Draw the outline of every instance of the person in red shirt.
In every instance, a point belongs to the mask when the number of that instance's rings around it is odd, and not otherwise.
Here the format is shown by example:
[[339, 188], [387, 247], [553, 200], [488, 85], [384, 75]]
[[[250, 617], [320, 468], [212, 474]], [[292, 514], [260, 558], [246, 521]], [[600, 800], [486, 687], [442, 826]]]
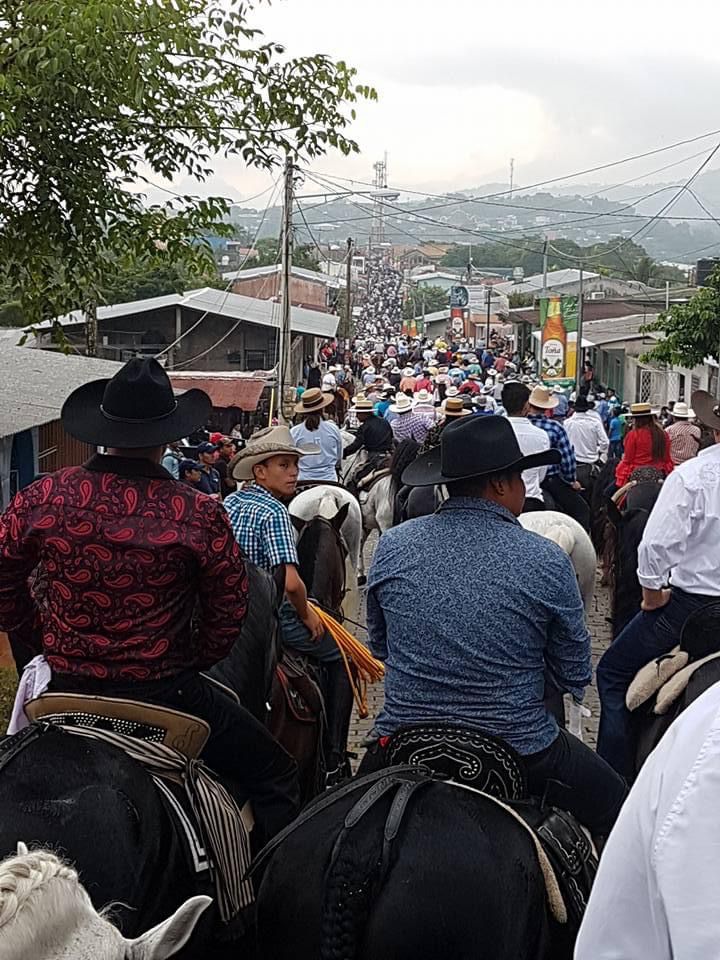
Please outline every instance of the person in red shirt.
[[[145, 701], [185, 711], [208, 722], [212, 731], [202, 757], [213, 770], [235, 783], [252, 799], [256, 819], [266, 837], [277, 832], [296, 815], [299, 796], [295, 763], [258, 721], [200, 673], [227, 656], [236, 641], [248, 609], [248, 575], [222, 504], [172, 477], [160, 464], [166, 444], [187, 435], [206, 422], [212, 403], [202, 390], [190, 390], [176, 397], [165, 371], [155, 359], [131, 359], [112, 379], [91, 382], [72, 392], [60, 414], [66, 433], [86, 443], [107, 448], [80, 467], [66, 468], [41, 478], [19, 492], [0, 519], [0, 629], [10, 632], [20, 648], [43, 654], [52, 671], [51, 690]], [[35, 591], [27, 583], [34, 572]]]
[[474, 396], [480, 394], [481, 390], [481, 384], [480, 377], [475, 374], [470, 374], [466, 380], [463, 383], [459, 389], [459, 394], [470, 394]]
[[432, 394], [433, 388], [433, 383], [428, 369], [424, 369], [421, 376], [416, 379], [414, 389], [415, 394], [421, 390], [426, 390]]
[[616, 469], [615, 479], [617, 488], [620, 488], [630, 481], [633, 473], [639, 467], [654, 467], [667, 475], [674, 469], [670, 453], [670, 439], [657, 421], [651, 410], [650, 404], [644, 403], [631, 404], [630, 415], [633, 421], [633, 429], [626, 435], [624, 443], [624, 454]]

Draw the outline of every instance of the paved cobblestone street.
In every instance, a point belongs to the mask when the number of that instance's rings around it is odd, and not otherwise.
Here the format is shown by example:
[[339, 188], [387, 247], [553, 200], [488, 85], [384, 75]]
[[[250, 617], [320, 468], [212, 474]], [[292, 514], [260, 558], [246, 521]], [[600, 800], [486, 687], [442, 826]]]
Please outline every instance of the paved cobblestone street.
[[[608, 622], [610, 597], [608, 589], [600, 586], [600, 574], [598, 573], [596, 583], [596, 592], [591, 612], [588, 617], [588, 624], [592, 639], [593, 674], [598, 661], [610, 642], [611, 638], [610, 626]], [[363, 753], [362, 742], [371, 728], [375, 717], [381, 708], [383, 695], [382, 683], [371, 686], [368, 691], [369, 717], [361, 720], [355, 711], [352, 718], [349, 741], [349, 749], [361, 758]], [[584, 741], [595, 748], [596, 743], [599, 714], [599, 704], [595, 682], [586, 692], [585, 704], [591, 711], [592, 716], [584, 721]], [[365, 555], [368, 567], [377, 539], [373, 536], [367, 544]], [[364, 643], [367, 639], [366, 632], [355, 627], [354, 634]], [[365, 589], [361, 588], [362, 601], [359, 622], [364, 622], [364, 603]]]

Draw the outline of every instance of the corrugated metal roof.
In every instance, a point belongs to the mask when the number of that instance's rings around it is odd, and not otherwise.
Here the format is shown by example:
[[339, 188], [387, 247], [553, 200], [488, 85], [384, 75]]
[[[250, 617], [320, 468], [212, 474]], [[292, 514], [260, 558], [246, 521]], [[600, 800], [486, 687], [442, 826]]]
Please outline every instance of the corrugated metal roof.
[[184, 390], [193, 389], [203, 389], [211, 398], [213, 407], [220, 408], [236, 407], [244, 411], [252, 412], [257, 409], [258, 402], [266, 385], [265, 378], [252, 377], [236, 372], [225, 373], [199, 372], [190, 373], [169, 371], [170, 380], [175, 388]]
[[[514, 293], [527, 294], [540, 292], [544, 286], [544, 274], [538, 274], [526, 278], [521, 282], [517, 283], [510, 281], [494, 285], [494, 290], [507, 295]], [[579, 282], [581, 270], [572, 268], [557, 270], [547, 272], [547, 287], [551, 289], [558, 286]], [[599, 277], [599, 274], [586, 271], [583, 271], [583, 279], [587, 281]]]
[[112, 377], [122, 365], [116, 362], [9, 346], [0, 351], [0, 436], [7, 436], [58, 419], [63, 403], [72, 390], [92, 380]]
[[[180, 306], [199, 311], [266, 326], [279, 326], [280, 305], [273, 301], [247, 297], [212, 288], [204, 288], [187, 292], [183, 295], [175, 294], [139, 301], [98, 308], [98, 319], [102, 320], [130, 315], [173, 306]], [[296, 333], [305, 333], [323, 337], [334, 337], [340, 320], [337, 316], [299, 307], [291, 307], [291, 330]], [[58, 319], [62, 326], [83, 325], [85, 321], [82, 311], [74, 311]], [[38, 330], [50, 330], [51, 322], [47, 321], [36, 326]]]
[[[278, 264], [250, 268], [221, 274], [224, 281], [259, 278], [281, 272], [282, 267]], [[319, 271], [315, 271], [304, 268], [293, 266], [290, 271], [293, 276], [317, 282], [327, 286], [338, 287], [342, 285], [341, 279]]]

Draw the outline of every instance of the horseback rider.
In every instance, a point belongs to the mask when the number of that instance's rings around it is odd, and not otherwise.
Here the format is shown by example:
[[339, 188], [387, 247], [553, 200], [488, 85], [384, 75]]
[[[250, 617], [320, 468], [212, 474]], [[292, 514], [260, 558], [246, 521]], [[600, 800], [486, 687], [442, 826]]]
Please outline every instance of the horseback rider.
[[352, 707], [352, 693], [339, 649], [308, 602], [307, 591], [298, 571], [298, 558], [293, 527], [288, 510], [284, 503], [294, 495], [298, 479], [300, 457], [320, 454], [319, 446], [296, 446], [288, 427], [281, 426], [257, 432], [231, 463], [231, 475], [239, 482], [251, 481], [246, 487], [229, 496], [224, 503], [234, 535], [245, 556], [259, 567], [270, 570], [280, 565], [285, 565], [285, 599], [280, 609], [280, 625], [283, 646], [319, 662], [325, 675], [324, 691], [327, 721], [326, 740], [326, 769], [329, 784], [342, 777], [346, 770], [346, 750], [349, 721]]
[[[505, 739], [523, 758], [531, 792], [574, 814], [597, 838], [607, 836], [627, 792], [623, 780], [587, 746], [560, 727], [543, 703], [546, 668], [558, 688], [580, 699], [591, 680], [591, 654], [581, 598], [571, 561], [557, 545], [522, 528], [517, 519], [526, 497], [521, 471], [559, 462], [559, 454], [554, 449], [524, 457], [510, 424], [501, 417], [466, 417], [443, 429], [440, 448], [422, 455], [404, 471], [403, 481], [416, 486], [447, 485], [449, 498], [433, 515], [411, 520], [382, 534], [368, 579], [367, 618], [371, 651], [386, 664], [385, 703], [375, 725], [380, 737], [363, 760], [361, 773], [381, 766], [389, 737], [401, 728], [439, 722], [466, 726]], [[465, 580], [462, 617], [448, 617], [448, 605], [456, 597], [449, 574], [458, 564], [458, 543], [482, 575]], [[418, 589], [422, 589], [424, 615], [421, 630], [417, 626]], [[417, 544], [433, 544], [432, 564]]]
[[382, 417], [375, 416], [373, 402], [363, 395], [358, 395], [353, 401], [351, 409], [356, 413], [359, 425], [355, 440], [343, 451], [343, 458], [360, 453], [352, 477], [346, 481], [347, 488], [355, 492], [361, 479], [377, 469], [386, 459], [393, 446], [393, 431], [390, 423]]
[[[295, 817], [299, 796], [295, 763], [262, 725], [200, 672], [226, 657], [238, 637], [248, 607], [248, 581], [245, 565], [220, 502], [176, 480], [160, 464], [167, 445], [205, 424], [212, 405], [204, 391], [190, 389], [176, 398], [166, 372], [156, 360], [133, 358], [109, 380], [96, 380], [75, 390], [65, 402], [61, 416], [65, 431], [82, 442], [106, 448], [83, 466], [63, 469], [40, 479], [19, 493], [0, 520], [0, 629], [11, 631], [38, 654], [42, 651], [52, 672], [50, 690], [143, 701], [184, 711], [205, 720], [212, 730], [202, 755], [208, 766], [249, 793], [261, 832], [270, 837]], [[36, 589], [31, 591], [27, 580], [35, 570]]]
[[609, 448], [609, 440], [601, 419], [594, 413], [592, 403], [582, 396], [578, 396], [575, 402], [575, 414], [565, 421], [564, 427], [575, 451], [577, 478], [583, 489], [584, 498], [590, 503], [593, 484], [598, 465], [607, 455]]
[[720, 568], [717, 562], [717, 551], [720, 540], [720, 407], [707, 391], [696, 391], [692, 397], [692, 405], [700, 421], [713, 431], [714, 444], [674, 469], [664, 482], [646, 525], [638, 551], [638, 575], [643, 597], [641, 610], [620, 633], [601, 659], [597, 669], [597, 681], [601, 704], [597, 752], [624, 776], [631, 777], [633, 773], [630, 715], [625, 704], [626, 690], [640, 668], [655, 658], [669, 652], [679, 641], [684, 623], [689, 616], [720, 597]]
[[590, 508], [580, 493], [581, 485], [577, 480], [575, 452], [563, 425], [553, 417], [553, 412], [558, 405], [558, 395], [550, 392], [546, 387], [538, 385], [532, 391], [529, 398], [529, 413], [528, 418], [533, 425], [544, 430], [549, 436], [551, 448], [559, 452], [560, 459], [548, 468], [546, 477], [541, 486], [552, 497], [557, 509], [574, 518], [588, 531], [590, 523]]

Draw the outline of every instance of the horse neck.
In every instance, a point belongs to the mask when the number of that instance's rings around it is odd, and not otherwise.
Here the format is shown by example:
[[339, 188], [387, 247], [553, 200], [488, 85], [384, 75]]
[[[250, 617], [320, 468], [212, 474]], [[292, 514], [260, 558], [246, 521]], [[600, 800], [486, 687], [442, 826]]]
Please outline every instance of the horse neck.
[[333, 609], [338, 606], [338, 597], [343, 591], [345, 572], [345, 560], [337, 532], [328, 524], [316, 519], [305, 527], [298, 542], [299, 574], [305, 585], [309, 596], [315, 599], [323, 606]]

